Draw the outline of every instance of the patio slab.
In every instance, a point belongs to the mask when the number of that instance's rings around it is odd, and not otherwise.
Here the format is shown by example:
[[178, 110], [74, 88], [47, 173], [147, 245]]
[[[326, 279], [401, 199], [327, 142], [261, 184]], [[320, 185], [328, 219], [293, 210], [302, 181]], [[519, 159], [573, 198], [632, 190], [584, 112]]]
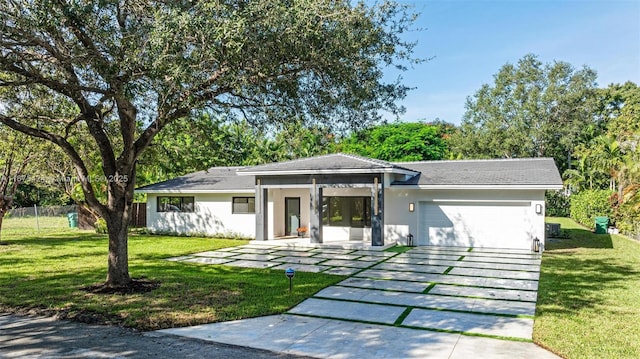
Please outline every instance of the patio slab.
[[524, 290], [537, 290], [538, 285], [538, 281], [528, 280], [491, 278], [464, 276], [460, 276], [448, 274], [436, 274], [412, 272], [406, 272], [385, 270], [371, 269], [367, 269], [355, 275], [358, 277], [363, 277], [379, 279], [402, 280], [408, 281], [450, 284], [465, 286], [472, 286], [511, 289]]
[[238, 253], [234, 252], [229, 252], [211, 251], [208, 251], [204, 252], [194, 253], [193, 256], [205, 257], [218, 258], [224, 258], [238, 255]]
[[533, 319], [504, 317], [478, 314], [453, 312], [424, 309], [413, 309], [401, 324], [407, 326], [434, 329], [456, 331], [468, 333], [491, 335], [522, 339], [531, 339], [533, 328]]
[[234, 259], [245, 260], [266, 261], [274, 260], [275, 259], [280, 258], [280, 256], [267, 254], [256, 254], [244, 253], [233, 257]]
[[233, 261], [233, 259], [225, 258], [200, 257], [194, 257], [187, 259], [183, 260], [183, 262], [197, 263], [204, 264], [225, 264], [229, 262]]
[[339, 287], [329, 287], [319, 292], [315, 296], [329, 299], [348, 300], [360, 301], [381, 304], [387, 304], [411, 307], [415, 307], [469, 311], [473, 309], [475, 299], [469, 298], [461, 298], [440, 296], [418, 293], [412, 293], [374, 290], [370, 289]]
[[354, 250], [353, 249], [349, 249], [329, 248], [315, 248], [310, 251], [314, 253], [331, 254], [346, 254], [354, 252]]
[[362, 268], [366, 268], [374, 264], [371, 262], [362, 261], [362, 262], [355, 260], [354, 260], [331, 259], [320, 263], [323, 265], [331, 266], [352, 267], [362, 269]]
[[386, 259], [386, 257], [376, 256], [360, 256], [356, 259], [359, 261], [372, 262], [378, 262], [382, 261]]
[[273, 255], [284, 256], [307, 257], [310, 257], [316, 255], [316, 253], [302, 250], [276, 250], [276, 251], [269, 253]]
[[270, 268], [279, 264], [281, 264], [280, 263], [264, 261], [242, 260], [236, 260], [236, 261], [225, 263], [225, 265], [226, 265], [249, 268]]
[[326, 274], [339, 275], [347, 276], [352, 275], [361, 270], [360, 268], [348, 267], [334, 267], [322, 272]]
[[319, 253], [314, 256], [314, 258], [333, 259], [338, 260], [351, 261], [355, 260], [360, 257], [362, 257], [360, 255], [344, 254], [324, 253]]
[[358, 255], [372, 256], [381, 257], [392, 257], [398, 254], [395, 252], [372, 251], [368, 250], [358, 250], [353, 252], [349, 254]]
[[410, 292], [421, 293], [431, 284], [427, 283], [423, 283], [402, 281], [382, 280], [366, 278], [351, 277], [339, 283], [337, 285], [352, 287], [385, 290], [390, 290]]
[[405, 252], [404, 255], [408, 257], [418, 258], [431, 259], [438, 259], [451, 260], [455, 261], [461, 258], [463, 256], [461, 255], [450, 255], [437, 253], [421, 252], [416, 252], [408, 251], [410, 252]]
[[501, 359], [526, 358], [547, 359], [560, 358], [532, 343], [508, 341], [482, 337], [465, 336], [460, 334], [437, 332], [398, 327], [289, 315], [276, 315], [242, 320], [163, 330], [154, 333], [184, 336], [196, 339], [241, 346], [245, 346], [277, 352], [322, 358], [351, 359], [376, 358], [419, 358], [424, 359], [439, 358], [462, 359], [478, 357], [479, 352], [484, 358]]
[[284, 269], [292, 268], [296, 271], [316, 273], [323, 272], [331, 267], [316, 265], [303, 264], [289, 263], [282, 263], [284, 264], [277, 265], [270, 268], [271, 269], [281, 269], [286, 270]]
[[437, 265], [452, 266], [460, 262], [455, 260], [448, 260], [432, 258], [425, 258], [413, 257], [402, 255], [400, 255], [395, 257], [387, 259], [386, 263], [410, 264], [417, 265]]
[[444, 272], [450, 267], [448, 266], [427, 265], [415, 264], [411, 264], [389, 263], [384, 262], [374, 265], [372, 269], [390, 270], [405, 271], [409, 272], [432, 273], [442, 274]]
[[516, 290], [489, 288], [483, 288], [459, 286], [452, 285], [436, 284], [428, 293], [452, 296], [459, 296], [476, 297], [494, 299], [511, 300], [526, 301], [535, 303], [537, 296], [535, 291]]
[[540, 265], [541, 260], [537, 259], [532, 259], [510, 258], [496, 257], [474, 256], [466, 256], [461, 260], [464, 261], [480, 262], [495, 263], [518, 264], [531, 265]]
[[276, 259], [273, 259], [273, 261], [285, 263], [307, 264], [317, 264], [325, 260], [324, 258], [308, 257], [300, 257], [289, 256], [285, 257], [281, 257]]
[[245, 247], [241, 247], [237, 249], [232, 252], [238, 253], [253, 254], [268, 254], [272, 252], [275, 252], [276, 250], [272, 248], [255, 248], [251, 247], [249, 248]]
[[337, 301], [314, 298], [311, 298], [304, 301], [289, 311], [288, 314], [298, 314], [321, 317], [362, 321], [376, 323], [389, 324], [393, 324], [396, 320], [403, 312], [405, 308], [373, 304]]
[[539, 273], [537, 272], [512, 271], [506, 270], [471, 268], [465, 268], [457, 267], [452, 269], [449, 273], [455, 275], [459, 275], [476, 276], [498, 278], [516, 279], [539, 280]]

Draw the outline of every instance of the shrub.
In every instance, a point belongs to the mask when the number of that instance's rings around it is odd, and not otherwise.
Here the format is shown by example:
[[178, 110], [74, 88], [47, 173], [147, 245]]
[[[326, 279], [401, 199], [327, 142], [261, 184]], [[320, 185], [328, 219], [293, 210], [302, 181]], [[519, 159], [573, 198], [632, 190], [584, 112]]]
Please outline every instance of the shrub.
[[546, 211], [546, 216], [555, 217], [569, 217], [570, 213], [570, 203], [569, 196], [565, 195], [563, 191], [548, 191], [545, 193]]
[[571, 196], [570, 199], [570, 212], [571, 218], [585, 226], [590, 227], [594, 227], [595, 217], [602, 216], [612, 217], [612, 208], [609, 199], [611, 196], [612, 192], [608, 190], [585, 190]]

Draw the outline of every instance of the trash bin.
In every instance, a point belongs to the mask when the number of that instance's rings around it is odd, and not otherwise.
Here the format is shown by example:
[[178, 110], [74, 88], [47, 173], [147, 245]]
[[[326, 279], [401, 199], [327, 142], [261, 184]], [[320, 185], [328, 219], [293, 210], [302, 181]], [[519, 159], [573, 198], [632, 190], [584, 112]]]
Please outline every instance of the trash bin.
[[68, 213], [67, 216], [70, 229], [71, 228], [77, 228], [78, 226], [78, 213], [74, 212], [70, 213]]
[[598, 234], [607, 234], [607, 231], [609, 219], [608, 217], [596, 217], [595, 220], [595, 233]]

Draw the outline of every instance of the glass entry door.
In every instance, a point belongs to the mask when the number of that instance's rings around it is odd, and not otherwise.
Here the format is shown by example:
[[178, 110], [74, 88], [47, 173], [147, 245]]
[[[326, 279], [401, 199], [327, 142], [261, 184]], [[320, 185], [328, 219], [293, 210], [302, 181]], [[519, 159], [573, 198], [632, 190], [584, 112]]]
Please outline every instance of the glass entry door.
[[285, 197], [285, 235], [297, 235], [297, 230], [300, 226], [300, 197]]

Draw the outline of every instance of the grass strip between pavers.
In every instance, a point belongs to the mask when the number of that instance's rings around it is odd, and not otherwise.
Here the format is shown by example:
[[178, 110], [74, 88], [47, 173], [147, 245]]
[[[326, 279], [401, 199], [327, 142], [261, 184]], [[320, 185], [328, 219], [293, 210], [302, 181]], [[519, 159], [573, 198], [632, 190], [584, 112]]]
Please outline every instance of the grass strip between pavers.
[[402, 323], [411, 312], [414, 308], [415, 307], [407, 307], [403, 312], [396, 320], [394, 323], [394, 326], [401, 326]]
[[429, 291], [434, 288], [437, 284], [435, 283], [430, 283], [428, 287], [426, 288], [425, 289], [422, 293], [423, 294], [428, 294]]
[[391, 327], [411, 329], [432, 332], [437, 332], [453, 334], [459, 334], [467, 336], [491, 338], [496, 339], [519, 342], [526, 342], [530, 343], [534, 341], [529, 339], [492, 335], [489, 334], [475, 333], [443, 329], [433, 328], [418, 327], [406, 325], [399, 325], [376, 322], [370, 321], [339, 318], [315, 315], [292, 313], [285, 313], [285, 315], [297, 316], [311, 318], [315, 318], [348, 322], [354, 323], [369, 324]]

